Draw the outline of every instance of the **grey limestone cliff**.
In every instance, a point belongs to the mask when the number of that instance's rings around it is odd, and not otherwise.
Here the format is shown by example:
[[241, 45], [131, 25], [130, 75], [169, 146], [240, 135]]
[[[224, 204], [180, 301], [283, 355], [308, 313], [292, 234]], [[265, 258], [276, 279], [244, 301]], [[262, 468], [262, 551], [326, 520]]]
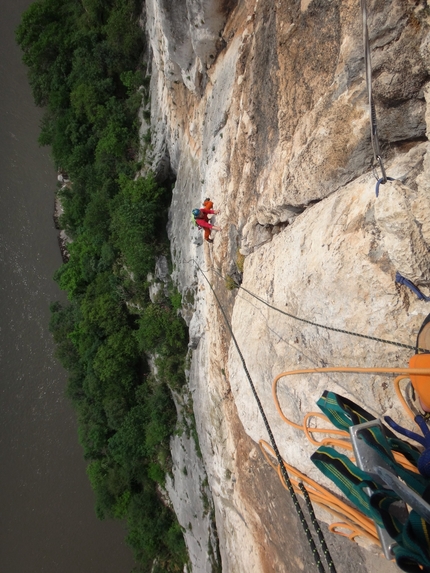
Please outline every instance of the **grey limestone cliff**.
[[[162, 162], [176, 178], [169, 225], [175, 281], [188, 303], [186, 315], [190, 325], [190, 361], [189, 385], [218, 538], [223, 572], [301, 571], [313, 566], [299, 540], [301, 535], [272, 468], [262, 459], [257, 443], [267, 435], [237, 353], [211, 289], [196, 264], [204, 270], [224, 306], [285, 460], [328, 486], [308, 459], [314, 449], [298, 431], [286, 426], [278, 416], [271, 395], [271, 380], [284, 370], [326, 365], [377, 366], [406, 366], [412, 351], [295, 322], [255, 300], [243, 291], [227, 291], [224, 277], [241, 277], [246, 288], [275, 306], [316, 323], [411, 345], [429, 307], [393, 280], [397, 271], [420, 286], [427, 295], [430, 284], [429, 112], [428, 107], [430, 60], [429, 10], [424, 0], [368, 0], [368, 22], [372, 60], [372, 81], [383, 161], [392, 180], [381, 186], [376, 197], [366, 84], [360, 3], [354, 0], [231, 0], [147, 0], [147, 30], [152, 52], [151, 121], [154, 169]], [[297, 422], [311, 410], [324, 388], [336, 389], [378, 415], [388, 414], [407, 425], [391, 384], [381, 377], [336, 376], [302, 377], [282, 382], [279, 390], [282, 407]], [[215, 221], [223, 230], [214, 235], [214, 244], [202, 243], [199, 231], [190, 225], [190, 211], [209, 196], [221, 211]], [[357, 565], [372, 571], [395, 567], [348, 542], [348, 548], [336, 551], [338, 571], [354, 571]], [[192, 564], [193, 571], [207, 571], [213, 566], [203, 548]]]

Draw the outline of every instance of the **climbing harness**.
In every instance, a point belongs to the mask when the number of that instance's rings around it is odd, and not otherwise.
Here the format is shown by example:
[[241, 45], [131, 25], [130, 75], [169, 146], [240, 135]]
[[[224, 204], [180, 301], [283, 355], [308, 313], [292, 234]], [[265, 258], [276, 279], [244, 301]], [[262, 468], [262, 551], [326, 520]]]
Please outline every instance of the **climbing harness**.
[[[371, 140], [374, 158], [373, 167], [373, 172], [377, 181], [376, 188], [376, 195], [378, 198], [380, 184], [385, 184], [387, 180], [391, 181], [395, 180], [387, 176], [381, 155], [377, 126], [377, 122], [376, 111], [373, 99], [372, 90], [372, 77], [371, 56], [367, 22], [367, 11], [366, 0], [361, 0], [361, 7], [363, 26], [364, 60], [365, 66], [367, 90], [370, 113], [371, 135]], [[379, 177], [376, 170], [376, 163], [379, 167], [382, 175], [383, 176]]]
[[[206, 276], [205, 272], [201, 268], [197, 261], [193, 260], [209, 286], [223, 315], [226, 324], [241, 361], [266, 429], [270, 439], [272, 449], [278, 462], [285, 487], [288, 489], [306, 536], [319, 572], [324, 573], [325, 570], [307, 522], [300, 505], [286, 467], [281, 456], [265, 413], [257, 392], [248, 370], [247, 366], [226, 314], [211, 283]], [[336, 569], [322, 531], [319, 526], [315, 524], [316, 520], [313, 515], [312, 509], [311, 518], [325, 557], [330, 573], [336, 573]]]

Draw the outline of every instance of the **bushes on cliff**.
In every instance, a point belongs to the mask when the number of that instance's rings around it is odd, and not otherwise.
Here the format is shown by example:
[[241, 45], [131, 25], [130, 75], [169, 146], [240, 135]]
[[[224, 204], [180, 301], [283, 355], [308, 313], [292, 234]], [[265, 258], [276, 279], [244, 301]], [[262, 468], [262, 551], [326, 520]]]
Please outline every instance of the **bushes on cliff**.
[[74, 181], [82, 168], [95, 162], [100, 171], [107, 171], [110, 177], [132, 147], [136, 150], [138, 143], [133, 127], [136, 123], [136, 105], [128, 105], [127, 99], [135, 102], [136, 91], [131, 95], [121, 79], [121, 74], [135, 73], [143, 47], [143, 35], [137, 23], [141, 3], [136, 0], [116, 0], [99, 7], [89, 1], [78, 3], [71, 0], [38, 0], [25, 12], [16, 33], [17, 40], [23, 51], [23, 59], [29, 68], [29, 80], [37, 104], [46, 107], [45, 118], [42, 123], [41, 143], [51, 145], [55, 162], [68, 171]]
[[165, 237], [165, 222], [166, 214], [164, 206], [166, 191], [159, 187], [151, 174], [146, 177], [135, 180], [128, 179], [125, 175], [121, 174], [119, 178], [119, 192], [112, 202], [111, 225], [113, 243], [122, 254], [125, 265], [134, 276], [134, 280], [140, 281], [145, 280], [147, 274], [153, 271], [154, 265], [154, 254], [161, 250]]
[[[137, 0], [38, 0], [25, 12], [16, 37], [23, 51], [35, 102], [45, 108], [39, 142], [51, 146], [55, 163], [67, 172], [74, 185], [59, 191], [64, 211], [59, 222], [73, 241], [69, 246], [70, 259], [57, 272], [55, 278], [68, 297], [69, 305], [53, 304], [50, 328], [57, 346], [57, 355], [70, 373], [67, 393], [77, 411], [79, 439], [88, 463], [88, 475], [96, 496], [96, 512], [99, 517], [126, 519], [128, 526], [128, 541], [145, 570], [180, 571], [186, 560], [185, 546], [180, 528], [172, 511], [164, 505], [157, 489], [168, 469], [168, 442], [176, 422], [176, 411], [166, 382], [178, 388], [184, 381], [183, 363], [187, 339], [185, 324], [177, 314], [177, 305], [167, 301], [154, 304], [149, 301], [146, 282], [147, 273], [153, 270], [156, 256], [168, 249], [165, 230], [169, 192], [159, 187], [151, 175], [134, 180], [139, 145], [137, 111], [143, 96], [138, 86], [144, 85], [141, 60], [143, 36], [138, 24], [141, 2]], [[146, 360], [147, 354], [156, 355], [161, 381], [152, 380]], [[129, 296], [138, 297], [138, 304], [130, 305]]]

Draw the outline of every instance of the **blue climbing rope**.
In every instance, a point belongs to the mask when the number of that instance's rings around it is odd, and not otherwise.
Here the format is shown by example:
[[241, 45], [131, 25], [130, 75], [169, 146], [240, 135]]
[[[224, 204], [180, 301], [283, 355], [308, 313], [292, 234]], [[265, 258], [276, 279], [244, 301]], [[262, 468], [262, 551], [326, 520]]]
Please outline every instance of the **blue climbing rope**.
[[388, 181], [393, 181], [396, 179], [389, 177], [385, 177], [385, 181], [384, 178], [382, 178], [378, 179], [375, 192], [376, 192], [376, 197], [380, 196], [379, 195], [379, 190], [380, 184], [384, 184]]

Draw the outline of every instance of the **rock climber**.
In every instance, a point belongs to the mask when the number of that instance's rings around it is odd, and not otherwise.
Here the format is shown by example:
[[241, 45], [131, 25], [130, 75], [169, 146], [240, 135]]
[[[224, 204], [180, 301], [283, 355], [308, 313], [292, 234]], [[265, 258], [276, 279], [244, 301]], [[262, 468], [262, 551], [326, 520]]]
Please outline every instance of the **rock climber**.
[[209, 242], [213, 242], [213, 240], [210, 236], [212, 230], [220, 231], [221, 228], [210, 223], [208, 217], [209, 214], [217, 214], [221, 212], [218, 210], [213, 210], [213, 203], [208, 197], [203, 203], [203, 209], [193, 209], [192, 213], [197, 226], [204, 229], [204, 236], [205, 240]]

